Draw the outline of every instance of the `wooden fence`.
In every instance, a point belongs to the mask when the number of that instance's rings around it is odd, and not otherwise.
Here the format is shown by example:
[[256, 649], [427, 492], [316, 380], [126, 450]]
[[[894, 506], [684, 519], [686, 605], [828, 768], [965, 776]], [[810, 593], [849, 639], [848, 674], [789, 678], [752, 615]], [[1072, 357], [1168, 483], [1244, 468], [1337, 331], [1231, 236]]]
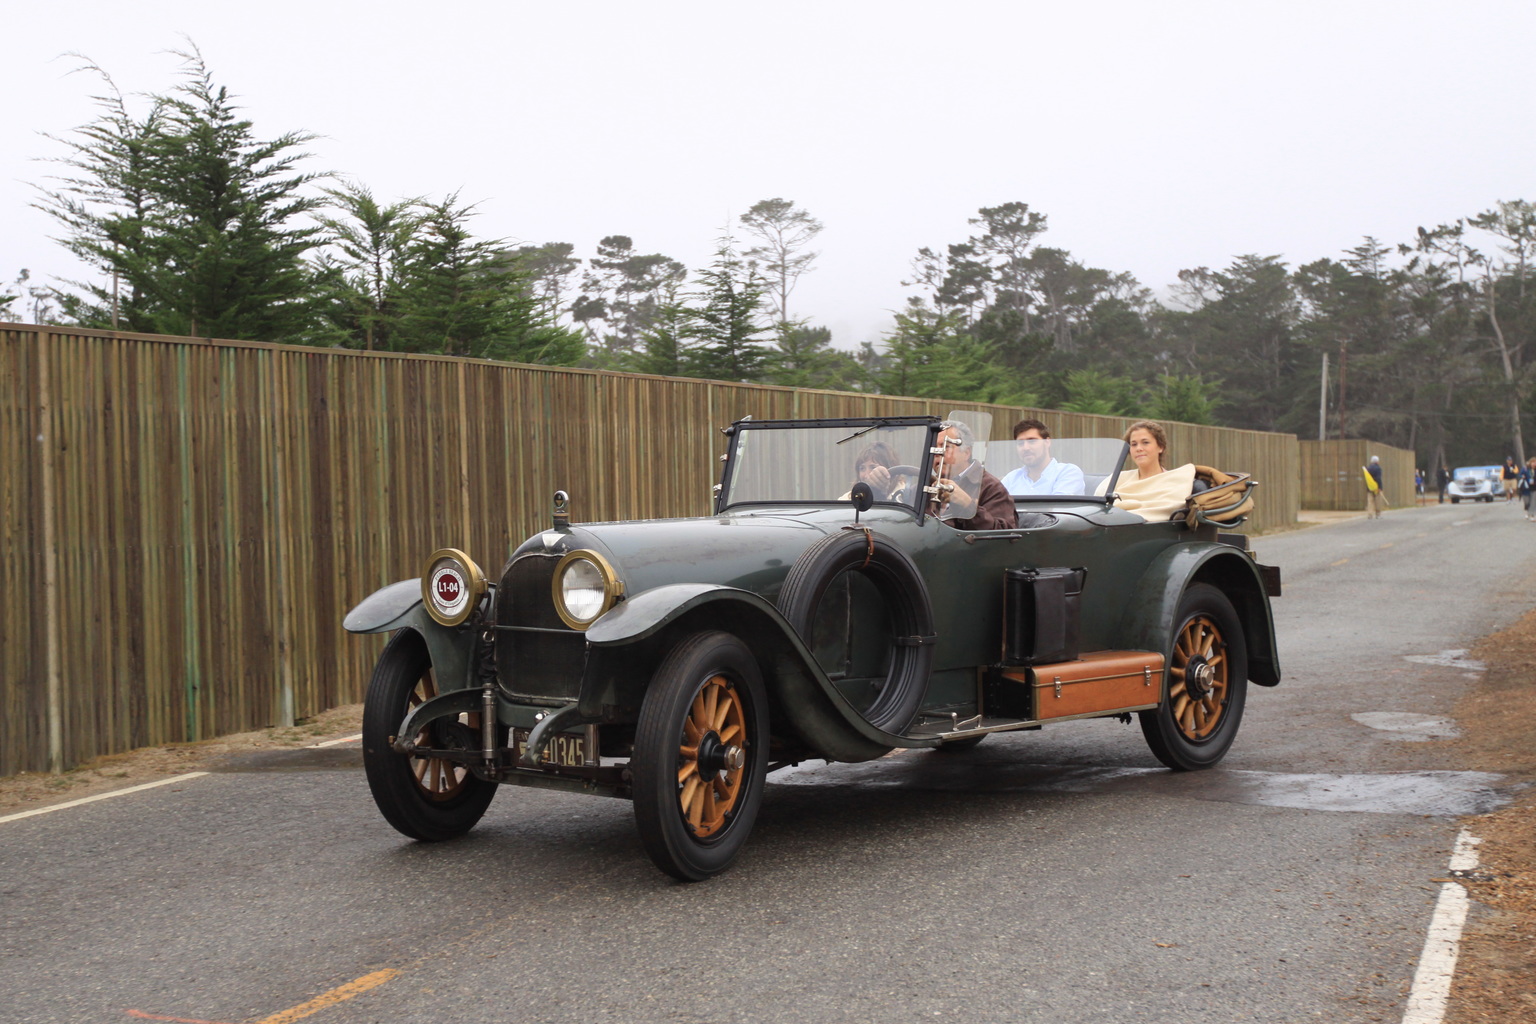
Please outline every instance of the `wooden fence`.
[[[717, 430], [735, 419], [947, 413], [954, 403], [474, 361], [0, 324], [0, 774], [72, 767], [97, 755], [283, 724], [360, 698], [382, 640], [346, 635], [338, 625], [347, 608], [382, 584], [416, 575], [424, 555], [443, 545], [462, 546], [494, 574], [514, 545], [546, 523], [551, 492], [568, 489], [577, 521], [706, 514], [724, 442]], [[1251, 471], [1262, 484], [1250, 530], [1294, 521], [1299, 450], [1293, 436], [1171, 424], [1171, 458]], [[1004, 437], [1021, 413], [1037, 412], [1059, 436], [1119, 435], [1126, 421], [1105, 417], [962, 404], [993, 413], [993, 437]]]
[[1315, 510], [1358, 511], [1366, 509], [1367, 494], [1362, 472], [1372, 454], [1380, 457], [1383, 472], [1383, 492], [1390, 507], [1407, 507], [1416, 503], [1414, 482], [1415, 453], [1364, 440], [1351, 439], [1331, 441], [1302, 441], [1298, 442], [1300, 463], [1300, 507]]

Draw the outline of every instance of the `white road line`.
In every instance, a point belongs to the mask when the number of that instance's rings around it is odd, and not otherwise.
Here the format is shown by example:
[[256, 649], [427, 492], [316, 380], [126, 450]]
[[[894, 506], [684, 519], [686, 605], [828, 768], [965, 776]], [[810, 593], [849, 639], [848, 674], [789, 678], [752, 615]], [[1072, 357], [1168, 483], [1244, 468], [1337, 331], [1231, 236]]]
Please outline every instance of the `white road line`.
[[[1465, 888], [1457, 882], [1444, 882], [1436, 903], [1418, 968], [1415, 974], [1402, 1024], [1441, 1024], [1444, 1018], [1459, 950], [1459, 943], [1470, 901]], [[1476, 846], [1482, 841], [1463, 830], [1458, 835], [1449, 864], [1450, 871], [1470, 871], [1478, 865]]]
[[[185, 774], [65, 802], [47, 807], [0, 816], [0, 824], [74, 807], [93, 802], [174, 783], [190, 780], [210, 773], [200, 771]], [[357, 742], [362, 738], [362, 733], [323, 742], [312, 745], [311, 749], [328, 747]]]
[[206, 775], [210, 773], [199, 771], [180, 775], [78, 799], [42, 808], [20, 812], [0, 817], [0, 824], [74, 807], [102, 800], [188, 780]]

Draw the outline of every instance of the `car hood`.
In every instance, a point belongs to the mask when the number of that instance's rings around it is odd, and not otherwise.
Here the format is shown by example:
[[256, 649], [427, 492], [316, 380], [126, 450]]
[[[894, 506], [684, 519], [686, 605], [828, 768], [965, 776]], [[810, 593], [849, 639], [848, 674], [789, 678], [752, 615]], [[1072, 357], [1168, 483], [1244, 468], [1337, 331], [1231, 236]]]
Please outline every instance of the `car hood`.
[[773, 600], [786, 574], [800, 554], [820, 537], [851, 522], [853, 515], [815, 511], [784, 510], [771, 512], [734, 513], [717, 517], [572, 525], [568, 530], [548, 530], [524, 543], [512, 557], [530, 553], [559, 554], [578, 549], [592, 549], [607, 558], [630, 596], [667, 584], [697, 582], [721, 584], [742, 588]]

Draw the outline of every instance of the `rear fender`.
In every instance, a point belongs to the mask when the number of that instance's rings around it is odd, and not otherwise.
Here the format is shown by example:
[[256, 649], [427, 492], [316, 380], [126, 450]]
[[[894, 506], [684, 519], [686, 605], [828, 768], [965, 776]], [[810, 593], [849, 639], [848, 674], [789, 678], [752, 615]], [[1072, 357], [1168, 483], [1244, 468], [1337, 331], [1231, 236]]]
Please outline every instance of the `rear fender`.
[[581, 700], [583, 713], [598, 715], [615, 706], [637, 712], [656, 666], [669, 650], [686, 635], [708, 629], [726, 630], [741, 639], [758, 659], [769, 692], [774, 732], [791, 734], [820, 757], [849, 763], [881, 757], [894, 747], [937, 746], [938, 740], [912, 740], [882, 731], [865, 720], [827, 677], [795, 631], [772, 604], [756, 594], [733, 587], [704, 584], [677, 584], [654, 588], [634, 596], [602, 617], [587, 632], [589, 653]]
[[1233, 547], [1190, 542], [1170, 547], [1153, 560], [1130, 595], [1121, 627], [1124, 648], [1157, 651], [1167, 654], [1180, 598], [1191, 583], [1207, 583], [1222, 591], [1231, 601], [1242, 624], [1247, 648], [1249, 678], [1260, 685], [1275, 686], [1281, 680], [1272, 614], [1263, 580], [1250, 556]]
[[428, 648], [439, 693], [466, 688], [475, 684], [470, 675], [474, 646], [474, 630], [462, 627], [447, 628], [433, 620], [423, 605], [420, 579], [410, 579], [391, 584], [371, 594], [349, 612], [342, 623], [346, 630], [359, 634], [390, 632], [402, 629], [410, 629], [421, 635]]

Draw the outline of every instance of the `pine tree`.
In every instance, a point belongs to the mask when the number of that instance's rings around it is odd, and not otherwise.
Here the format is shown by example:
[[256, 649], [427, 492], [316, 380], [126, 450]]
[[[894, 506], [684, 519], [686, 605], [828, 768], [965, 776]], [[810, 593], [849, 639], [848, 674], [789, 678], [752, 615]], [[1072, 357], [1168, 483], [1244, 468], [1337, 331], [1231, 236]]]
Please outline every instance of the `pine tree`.
[[56, 190], [44, 192], [43, 208], [66, 227], [65, 246], [116, 284], [89, 283], [66, 304], [66, 313], [91, 326], [122, 326], [146, 332], [293, 342], [313, 334], [318, 306], [305, 255], [319, 243], [320, 228], [301, 219], [321, 201], [303, 190], [322, 175], [297, 170], [306, 155], [297, 150], [314, 136], [297, 131], [259, 142], [226, 89], [215, 84], [201, 56], [182, 52], [184, 82], [168, 96], [152, 96], [147, 114], [134, 118], [107, 75], [108, 94], [97, 98], [103, 114], [64, 141], [74, 152], [59, 162], [75, 170]]
[[421, 227], [404, 260], [399, 297], [398, 350], [558, 365], [573, 365], [582, 359], [586, 347], [578, 334], [551, 323], [530, 291], [515, 254], [505, 251], [498, 242], [476, 239], [466, 226], [474, 207], [460, 205], [456, 194], [437, 204], [424, 204]]
[[344, 335], [344, 344], [369, 350], [391, 350], [405, 258], [421, 224], [420, 199], [409, 199], [382, 206], [367, 188], [358, 184], [347, 184], [325, 191], [336, 214], [318, 218], [327, 233], [327, 249], [317, 262], [321, 281], [329, 283], [328, 317]]
[[764, 375], [769, 350], [757, 338], [769, 329], [762, 318], [763, 284], [752, 265], [742, 259], [730, 235], [719, 238], [714, 261], [709, 268], [698, 272], [700, 290], [695, 294], [700, 303], [695, 307], [684, 365], [689, 375], [731, 381], [757, 381]]

